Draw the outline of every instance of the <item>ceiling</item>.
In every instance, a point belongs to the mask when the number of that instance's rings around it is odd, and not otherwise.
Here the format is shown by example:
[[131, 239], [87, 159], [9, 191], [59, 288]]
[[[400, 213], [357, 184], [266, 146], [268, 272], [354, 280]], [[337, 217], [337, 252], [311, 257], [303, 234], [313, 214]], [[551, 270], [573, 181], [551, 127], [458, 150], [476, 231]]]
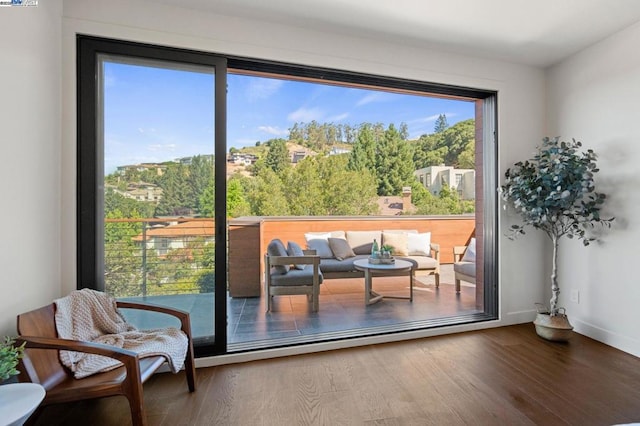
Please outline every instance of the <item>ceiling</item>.
[[640, 21], [640, 1], [636, 0], [366, 0], [149, 0], [154, 2], [231, 16], [247, 18], [398, 43], [418, 47], [435, 49], [543, 67], [547, 67], [624, 28]]

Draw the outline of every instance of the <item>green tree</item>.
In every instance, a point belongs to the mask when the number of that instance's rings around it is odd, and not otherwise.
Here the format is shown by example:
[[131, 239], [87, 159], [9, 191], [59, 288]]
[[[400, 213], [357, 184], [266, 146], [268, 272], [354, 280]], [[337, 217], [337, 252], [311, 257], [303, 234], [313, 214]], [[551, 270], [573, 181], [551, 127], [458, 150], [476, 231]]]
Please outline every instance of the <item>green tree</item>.
[[458, 168], [465, 169], [475, 169], [475, 141], [470, 141], [463, 150], [458, 157]]
[[395, 195], [401, 193], [402, 187], [414, 180], [413, 174], [414, 166], [411, 156], [411, 149], [406, 141], [401, 139], [400, 134], [392, 123], [384, 133], [384, 136], [377, 145], [376, 160], [376, 164], [375, 168], [376, 172], [378, 190], [377, 192], [379, 196], [390, 195]]
[[353, 148], [349, 155], [348, 168], [354, 171], [369, 171], [375, 178], [376, 168], [376, 159], [377, 141], [376, 134], [372, 125], [368, 124], [363, 124], [360, 128]]
[[237, 217], [249, 215], [251, 214], [251, 207], [248, 201], [246, 200], [244, 188], [241, 181], [243, 178], [239, 176], [230, 178], [227, 183], [227, 217]]
[[156, 208], [156, 216], [179, 215], [184, 215], [190, 213], [190, 206], [194, 203], [188, 198], [194, 194], [190, 189], [187, 179], [187, 170], [185, 166], [181, 164], [172, 164], [167, 169], [160, 182], [160, 185], [163, 190], [163, 195]]
[[434, 130], [435, 133], [440, 133], [447, 129], [449, 127], [446, 116], [445, 114], [440, 114], [437, 119], [435, 123]]
[[269, 168], [276, 173], [278, 173], [290, 166], [291, 161], [290, 160], [289, 153], [284, 139], [272, 139], [269, 144], [269, 149], [265, 159], [265, 166]]
[[324, 215], [366, 215], [378, 213], [377, 196], [375, 180], [369, 170], [354, 171], [347, 168], [348, 157], [344, 156], [330, 156], [321, 158], [318, 163], [319, 173], [322, 183], [322, 198], [324, 206]]
[[291, 214], [285, 194], [285, 188], [277, 174], [271, 168], [265, 168], [252, 181], [247, 194], [247, 199], [251, 207], [253, 214], [261, 216], [283, 216]]
[[208, 188], [214, 186], [214, 176], [213, 157], [195, 156], [192, 159], [187, 172], [187, 183], [189, 187], [188, 202], [188, 206], [201, 214], [203, 211], [207, 211], [212, 207], [201, 204], [201, 197]]

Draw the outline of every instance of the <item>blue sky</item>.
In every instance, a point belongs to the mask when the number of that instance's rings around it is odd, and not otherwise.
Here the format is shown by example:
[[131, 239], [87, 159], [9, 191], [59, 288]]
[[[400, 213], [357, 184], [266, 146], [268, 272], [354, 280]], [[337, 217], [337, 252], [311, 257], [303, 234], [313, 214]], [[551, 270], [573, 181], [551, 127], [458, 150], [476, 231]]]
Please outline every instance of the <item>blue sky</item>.
[[[105, 172], [112, 173], [118, 165], [165, 161], [187, 156], [213, 153], [214, 75], [194, 70], [180, 70], [104, 62], [105, 116], [104, 128], [105, 142]], [[248, 146], [274, 138], [288, 136], [288, 130], [295, 123], [307, 123], [313, 120], [321, 123], [347, 124], [354, 126], [367, 122], [399, 125], [404, 122], [408, 127], [411, 139], [433, 131], [438, 114], [446, 114], [449, 125], [474, 117], [474, 106], [472, 102], [459, 101], [286, 80], [228, 74], [227, 126], [227, 148]]]

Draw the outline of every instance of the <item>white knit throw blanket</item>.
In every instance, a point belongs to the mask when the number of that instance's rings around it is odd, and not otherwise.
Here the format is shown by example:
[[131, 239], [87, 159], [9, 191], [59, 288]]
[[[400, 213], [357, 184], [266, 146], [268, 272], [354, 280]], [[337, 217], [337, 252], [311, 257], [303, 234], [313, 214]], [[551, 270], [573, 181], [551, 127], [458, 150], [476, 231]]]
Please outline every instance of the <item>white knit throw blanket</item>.
[[[132, 325], [127, 323], [117, 308], [115, 299], [105, 293], [87, 289], [72, 292], [66, 297], [55, 300], [56, 308], [55, 321], [58, 334], [60, 338], [101, 343], [126, 349], [138, 353], [140, 357], [161, 355], [166, 358], [172, 371], [176, 374], [182, 367], [187, 351], [188, 339], [185, 333], [174, 327], [159, 329], [139, 331]], [[71, 370], [78, 379], [100, 372], [112, 370], [123, 365], [119, 361], [104, 356], [70, 351], [60, 351], [60, 358], [63, 364]]]

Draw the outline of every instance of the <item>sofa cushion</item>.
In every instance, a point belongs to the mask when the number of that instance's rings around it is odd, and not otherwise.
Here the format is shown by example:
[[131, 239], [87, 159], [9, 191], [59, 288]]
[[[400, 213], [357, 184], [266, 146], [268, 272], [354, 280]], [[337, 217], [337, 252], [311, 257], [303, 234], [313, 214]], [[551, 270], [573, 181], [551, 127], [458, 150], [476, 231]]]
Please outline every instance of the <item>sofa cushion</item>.
[[407, 241], [408, 253], [409, 255], [430, 256], [431, 232], [425, 233], [407, 233]]
[[409, 254], [408, 249], [408, 234], [404, 232], [383, 232], [382, 235], [383, 246], [392, 246], [392, 254], [395, 256], [406, 256]]
[[[304, 253], [301, 247], [296, 242], [290, 241], [289, 241], [287, 245], [287, 252], [289, 256], [304, 256]], [[297, 265], [293, 264], [294, 268], [301, 270], [305, 269], [305, 267], [310, 265], [302, 264]]]
[[357, 255], [353, 257], [347, 258], [341, 261], [333, 258], [331, 259], [321, 259], [320, 268], [324, 273], [333, 272], [347, 272], [356, 271], [354, 266], [354, 262], [359, 259], [367, 259], [369, 256], [369, 254], [365, 255]]
[[[313, 268], [306, 268], [302, 270], [295, 269], [291, 269], [288, 274], [282, 275], [273, 275], [271, 278], [271, 286], [288, 286], [311, 285], [313, 284]], [[323, 281], [323, 276], [321, 271], [319, 269], [319, 283], [321, 284]]]
[[476, 266], [475, 262], [456, 262], [458, 263], [454, 263], [454, 271], [466, 275], [475, 277], [476, 271]]
[[[284, 245], [280, 239], [274, 239], [268, 244], [267, 249], [267, 254], [270, 256], [288, 256], [287, 250]], [[274, 265], [272, 269], [277, 274], [281, 274], [283, 275], [288, 273], [290, 268], [289, 265]]]
[[382, 231], [346, 231], [346, 240], [356, 255], [370, 255], [371, 253], [373, 242], [375, 238], [379, 245], [382, 243]]
[[437, 260], [431, 257], [423, 256], [407, 256], [399, 257], [399, 259], [411, 261], [414, 265], [414, 269], [422, 270], [429, 269], [433, 269], [437, 268], [439, 264]]
[[338, 238], [329, 238], [328, 241], [333, 254], [336, 259], [341, 260], [355, 256], [355, 254], [349, 245], [346, 239]]

